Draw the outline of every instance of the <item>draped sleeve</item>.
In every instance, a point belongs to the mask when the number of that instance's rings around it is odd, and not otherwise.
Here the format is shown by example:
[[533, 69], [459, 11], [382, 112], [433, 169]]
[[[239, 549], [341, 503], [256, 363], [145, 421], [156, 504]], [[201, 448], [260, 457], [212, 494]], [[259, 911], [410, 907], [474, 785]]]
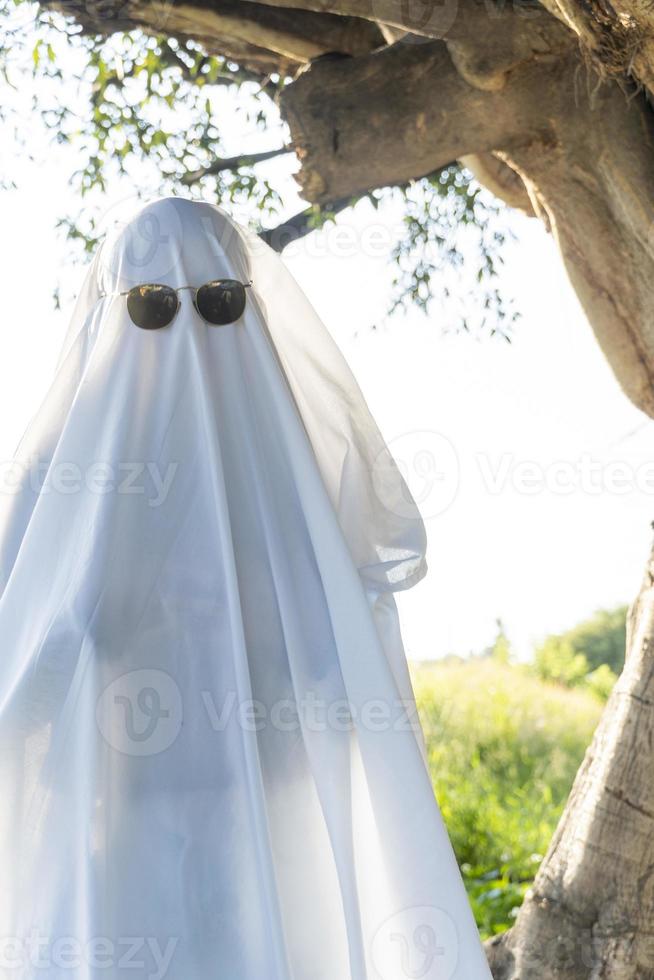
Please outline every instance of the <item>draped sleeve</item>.
[[250, 232], [244, 232], [251, 274], [259, 297], [266, 297], [261, 319], [265, 322], [316, 457], [317, 462], [348, 545], [366, 587], [382, 591], [398, 591], [415, 585], [426, 573], [426, 534], [420, 512], [373, 418], [362, 393], [339, 348], [279, 256]]

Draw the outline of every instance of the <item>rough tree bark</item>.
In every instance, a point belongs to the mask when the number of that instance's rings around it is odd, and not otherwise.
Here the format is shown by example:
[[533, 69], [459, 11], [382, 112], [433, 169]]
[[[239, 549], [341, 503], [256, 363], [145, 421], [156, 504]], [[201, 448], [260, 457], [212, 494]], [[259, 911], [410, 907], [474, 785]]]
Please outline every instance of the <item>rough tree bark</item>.
[[521, 27], [539, 46], [522, 61], [503, 59], [499, 67], [492, 57], [492, 42], [457, 40], [455, 57], [444, 40], [412, 45], [401, 41], [360, 58], [315, 63], [283, 92], [283, 106], [302, 167], [299, 176], [304, 195], [311, 201], [328, 200], [424, 174], [450, 160], [472, 154], [493, 154], [520, 176], [534, 210], [545, 217], [558, 242], [568, 272], [601, 345], [627, 395], [646, 413], [654, 415], [654, 238], [654, 115], [643, 93], [627, 96], [613, 81], [602, 81], [582, 60], [567, 31], [541, 11], [532, 11]]
[[568, 805], [534, 883], [526, 898], [515, 926], [507, 936], [489, 945], [489, 957], [496, 980], [539, 977], [549, 980], [577, 980], [582, 977], [594, 980], [650, 980], [654, 975], [654, 786], [652, 763], [654, 717], [654, 551], [639, 595], [629, 614], [626, 663], [574, 784]]
[[[103, 0], [42, 0], [43, 4], [70, 13], [88, 30], [104, 33], [133, 27], [200, 40], [209, 51], [227, 55], [253, 72], [293, 75], [280, 100], [301, 165], [299, 180], [309, 202], [333, 202], [373, 188], [417, 178], [457, 159], [465, 161], [485, 184], [509, 203], [541, 218], [555, 237], [570, 277], [600, 343], [625, 392], [641, 410], [654, 418], [654, 115], [648, 98], [654, 90], [654, 7], [650, 0], [518, 0], [439, 0], [413, 4], [396, 0]], [[487, 947], [496, 980], [654, 980], [654, 557], [631, 613], [627, 664], [577, 778], [561, 823], [513, 928]]]

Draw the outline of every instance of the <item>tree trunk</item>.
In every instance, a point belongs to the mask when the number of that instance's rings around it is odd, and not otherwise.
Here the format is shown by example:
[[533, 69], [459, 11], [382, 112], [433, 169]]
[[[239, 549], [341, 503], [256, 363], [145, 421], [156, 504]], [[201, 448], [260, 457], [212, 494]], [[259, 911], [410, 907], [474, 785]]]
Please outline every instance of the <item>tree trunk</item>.
[[404, 181], [472, 153], [499, 160], [520, 176], [534, 210], [543, 217], [554, 233], [570, 277], [603, 350], [627, 396], [643, 411], [654, 417], [654, 113], [642, 92], [628, 95], [614, 82], [601, 80], [568, 45], [569, 35], [546, 15], [534, 13], [523, 25], [533, 50], [529, 54], [514, 24], [514, 55], [504, 49], [498, 62], [476, 37], [449, 46], [442, 42], [407, 43], [402, 41], [362, 58], [316, 62], [284, 90], [282, 104], [301, 163], [299, 178], [304, 195], [311, 201], [328, 201], [377, 186]]
[[650, 559], [640, 594], [629, 612], [626, 666], [612, 694], [576, 780], [564, 814], [534, 884], [526, 898], [513, 930], [486, 945], [495, 980], [652, 980], [654, 973], [654, 551]]

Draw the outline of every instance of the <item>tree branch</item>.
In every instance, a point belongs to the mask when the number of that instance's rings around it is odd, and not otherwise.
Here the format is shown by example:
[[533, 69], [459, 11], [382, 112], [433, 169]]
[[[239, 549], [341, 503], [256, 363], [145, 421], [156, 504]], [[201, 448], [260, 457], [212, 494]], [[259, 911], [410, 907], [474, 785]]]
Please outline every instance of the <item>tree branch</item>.
[[[443, 3], [432, 3], [412, 4], [402, 0], [259, 0], [267, 5], [278, 8], [311, 11], [341, 16], [355, 16], [400, 29], [404, 32], [435, 38], [443, 38], [462, 12], [461, 0], [447, 0]], [[240, 0], [244, 3], [250, 3], [254, 0]]]
[[365, 57], [338, 61], [320, 60], [280, 93], [281, 104], [302, 166], [298, 178], [305, 198], [318, 203], [365, 192], [372, 188], [402, 183], [425, 175], [466, 154], [488, 152], [545, 135], [551, 126], [542, 92], [555, 82], [559, 59], [550, 63], [531, 62], [520, 74], [520, 83], [503, 92], [478, 90], [466, 82], [458, 72], [444, 42], [425, 42], [417, 45], [400, 42]]
[[[270, 229], [264, 229], [259, 233], [259, 237], [277, 252], [282, 252], [289, 244], [302, 238], [316, 230], [316, 206], [303, 210], [279, 225]], [[355, 201], [351, 196], [324, 204], [319, 211], [329, 213], [334, 216], [353, 204]]]
[[256, 153], [242, 154], [226, 158], [216, 158], [211, 164], [194, 171], [190, 171], [181, 177], [181, 183], [186, 186], [190, 186], [207, 176], [216, 175], [222, 172], [236, 170], [246, 166], [252, 166], [279, 156], [293, 152], [293, 148], [288, 146]]
[[222, 55], [258, 72], [286, 74], [312, 59], [328, 52], [337, 51], [355, 56], [372, 50], [384, 41], [377, 25], [361, 18], [333, 16], [327, 13], [297, 10], [293, 12], [258, 3], [244, 3], [239, 0], [193, 0], [180, 2], [137, 0], [127, 5], [121, 0], [109, 0], [101, 5], [89, 4], [83, 0], [42, 0], [42, 6], [72, 17], [88, 32], [104, 35], [137, 27], [156, 35], [165, 35], [197, 41], [210, 53]]
[[460, 163], [471, 172], [482, 185], [510, 207], [521, 210], [529, 216], [534, 218], [535, 212], [524, 183], [520, 176], [505, 163], [490, 152], [461, 157]]
[[651, 3], [638, 0], [614, 0], [610, 3], [605, 3], [601, 0], [543, 0], [544, 7], [576, 33], [584, 49], [592, 55], [596, 63], [604, 73], [614, 76], [633, 77], [654, 93], [654, 9]]
[[[512, 50], [500, 47], [501, 87], [490, 54], [491, 45], [482, 36], [477, 51], [459, 46], [453, 59], [449, 42], [397, 43], [360, 58], [316, 61], [279, 95], [301, 165], [298, 177], [304, 197], [315, 204], [360, 194], [377, 187], [400, 184], [435, 171], [454, 158], [492, 154], [519, 176], [527, 189], [530, 203], [553, 231], [572, 282], [594, 328], [596, 336], [628, 398], [654, 418], [654, 301], [651, 286], [654, 275], [651, 229], [654, 225], [654, 115], [644, 96], [634, 93], [629, 100], [614, 82], [602, 82], [580, 58], [572, 35], [563, 34], [563, 51], [541, 44], [535, 32], [536, 52], [530, 59], [520, 52], [521, 36], [516, 32], [516, 66], [505, 72]], [[479, 33], [481, 27], [469, 24], [470, 37]], [[505, 181], [506, 171], [498, 167], [496, 176]]]
[[[572, 33], [576, 34], [585, 49], [591, 53], [604, 73], [625, 78], [633, 76], [654, 93], [654, 6], [642, 0], [614, 0], [610, 3], [599, 0], [542, 0], [543, 7]], [[269, 6], [366, 18], [405, 32], [440, 39], [455, 40], [466, 34], [468, 19], [479, 20], [479, 12], [486, 21], [489, 34], [500, 37], [493, 29], [493, 21], [502, 16], [508, 5], [490, 0], [444, 0], [438, 3], [407, 3], [403, 0], [291, 0], [256, 0]], [[520, 8], [523, 14], [529, 14], [528, 5]], [[254, 0], [241, 0], [248, 4]]]
[[[427, 0], [421, 3], [408, 3], [404, 0], [240, 0], [241, 5], [255, 3], [279, 9], [317, 13], [365, 19], [375, 22], [387, 39], [393, 41], [404, 35], [450, 40], [463, 40], [470, 38], [471, 30], [481, 36], [492, 37], [496, 45], [504, 46], [503, 34], [517, 30], [527, 36], [536, 23], [537, 29], [548, 20], [553, 20], [561, 29], [561, 18], [555, 18], [551, 11], [549, 18], [538, 0], [524, 0], [519, 5], [501, 0]], [[546, 5], [567, 2], [575, 0], [547, 0]], [[505, 44], [512, 44], [513, 40], [509, 36]], [[572, 34], [568, 27], [565, 33]]]
[[[239, 66], [230, 67], [226, 62], [212, 83], [216, 85], [229, 86], [250, 82], [257, 85], [261, 91], [274, 101], [278, 93], [279, 85], [271, 80], [270, 75], [263, 72], [250, 70]], [[171, 46], [169, 38], [161, 50], [161, 60], [169, 65], [178, 67], [188, 82], [195, 83], [202, 79], [202, 66], [210, 60], [209, 56], [205, 56], [198, 65], [192, 67], [186, 62], [177, 49]]]

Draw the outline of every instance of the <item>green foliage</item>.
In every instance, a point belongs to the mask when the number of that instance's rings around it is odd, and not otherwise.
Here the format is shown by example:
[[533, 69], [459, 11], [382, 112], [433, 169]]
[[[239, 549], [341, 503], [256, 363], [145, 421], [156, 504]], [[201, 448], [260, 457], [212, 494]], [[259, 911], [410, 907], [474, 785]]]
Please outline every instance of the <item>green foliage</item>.
[[511, 661], [512, 655], [511, 645], [503, 622], [499, 617], [496, 621], [497, 632], [495, 639], [487, 652], [492, 659], [501, 664], [507, 665]]
[[624, 664], [626, 641], [626, 619], [628, 607], [623, 605], [610, 610], [599, 610], [590, 618], [562, 635], [568, 641], [576, 652], [583, 653], [591, 670], [607, 664], [615, 674], [619, 674]]
[[509, 928], [546, 851], [579, 766], [624, 659], [626, 606], [601, 611], [563, 634], [548, 636], [536, 651], [533, 664], [511, 664], [511, 649], [502, 620], [498, 620], [496, 637], [483, 655], [464, 661], [454, 658], [430, 664], [414, 665], [414, 686], [426, 738], [428, 759], [436, 791], [480, 929], [486, 937]]
[[[246, 211], [254, 225], [275, 226], [286, 209], [280, 192], [263, 168], [244, 154], [231, 167], [215, 169], [224, 154], [225, 121], [216, 110], [216, 93], [225, 86], [239, 91], [238, 110], [244, 132], [265, 134], [282, 153], [288, 138], [273, 100], [288, 79], [259, 75], [220, 57], [208, 55], [199, 44], [165, 35], [165, 3], [161, 8], [161, 36], [155, 37], [136, 31], [106, 36], [83, 34], [73, 20], [43, 10], [29, 0], [0, 0], [0, 15], [5, 25], [0, 36], [0, 72], [8, 85], [18, 89], [30, 73], [39, 83], [31, 113], [40, 118], [54, 142], [71, 144], [80, 161], [70, 181], [81, 203], [76, 214], [62, 216], [60, 223], [73, 248], [73, 257], [96, 249], [104, 209], [97, 199], [116, 177], [127, 177], [137, 194], [180, 194], [217, 201], [229, 210]], [[507, 338], [517, 315], [497, 291], [497, 273], [507, 235], [496, 202], [476, 184], [471, 175], [455, 164], [403, 187], [373, 192], [364, 196], [375, 204], [399, 196], [404, 210], [404, 224], [391, 256], [397, 269], [391, 311], [413, 305], [427, 313], [438, 298], [449, 322], [465, 330], [481, 330]], [[307, 228], [317, 227], [331, 215], [313, 206], [308, 213]], [[22, 137], [23, 151], [30, 154], [29, 139]], [[12, 186], [12, 180], [0, 174], [5, 186]], [[17, 139], [25, 125], [16, 125]], [[50, 86], [45, 97], [44, 81]]]
[[459, 862], [478, 924], [485, 937], [509, 928], [548, 846], [601, 711], [601, 704], [590, 694], [539, 681], [526, 667], [504, 665], [488, 658], [414, 666], [415, 691], [426, 737], [428, 758], [436, 793]]
[[569, 686], [584, 686], [603, 700], [607, 698], [624, 663], [626, 639], [626, 605], [610, 610], [600, 610], [590, 618], [562, 634], [548, 636], [535, 652], [534, 665], [535, 671], [541, 678]]
[[534, 663], [536, 672], [541, 679], [553, 681], [571, 687], [582, 683], [589, 671], [588, 661], [583, 653], [577, 653], [569, 640], [564, 637], [550, 636], [536, 649]]
[[[434, 283], [438, 283], [439, 295], [446, 306], [459, 305], [457, 321], [463, 330], [477, 332], [487, 330], [510, 341], [510, 329], [518, 318], [518, 313], [504, 301], [496, 286], [498, 266], [503, 262], [502, 251], [509, 235], [500, 220], [501, 208], [487, 192], [483, 190], [468, 171], [454, 164], [398, 190], [403, 197], [405, 234], [397, 242], [392, 253], [398, 269], [394, 282], [396, 290], [392, 311], [414, 305], [426, 312], [430, 310], [434, 296]], [[451, 280], [441, 274], [447, 267], [460, 273]], [[471, 294], [475, 294], [476, 302], [473, 307], [466, 299]]]
[[[74, 23], [57, 14], [46, 13], [26, 0], [0, 0], [0, 13], [32, 9], [33, 19], [9, 36], [3, 33], [0, 53], [5, 79], [19, 87], [29, 67], [40, 83], [36, 90], [53, 92], [51, 97], [39, 97], [32, 107], [54, 142], [72, 144], [81, 163], [69, 180], [83, 204], [78, 213], [62, 217], [61, 224], [71, 241], [81, 244], [87, 253], [96, 247], [102, 206], [97, 196], [87, 200], [92, 192], [105, 192], [111, 179], [126, 177], [147, 195], [176, 193], [184, 185], [188, 196], [202, 196], [196, 183], [182, 184], [186, 177], [213, 165], [222, 145], [221, 120], [217, 118], [212, 99], [222, 87], [245, 87], [240, 110], [244, 129], [279, 131], [269, 97], [281, 81], [262, 80], [224, 59], [205, 54], [196, 43], [163, 36], [153, 37], [137, 31], [104, 37], [81, 34]], [[269, 180], [248, 164], [206, 176], [201, 184], [226, 206], [245, 203], [264, 217], [276, 214], [282, 202]], [[72, 89], [79, 97], [66, 97]]]
[[606, 701], [611, 693], [617, 679], [617, 675], [612, 671], [608, 664], [602, 664], [587, 675], [584, 686], [591, 692], [601, 700]]

